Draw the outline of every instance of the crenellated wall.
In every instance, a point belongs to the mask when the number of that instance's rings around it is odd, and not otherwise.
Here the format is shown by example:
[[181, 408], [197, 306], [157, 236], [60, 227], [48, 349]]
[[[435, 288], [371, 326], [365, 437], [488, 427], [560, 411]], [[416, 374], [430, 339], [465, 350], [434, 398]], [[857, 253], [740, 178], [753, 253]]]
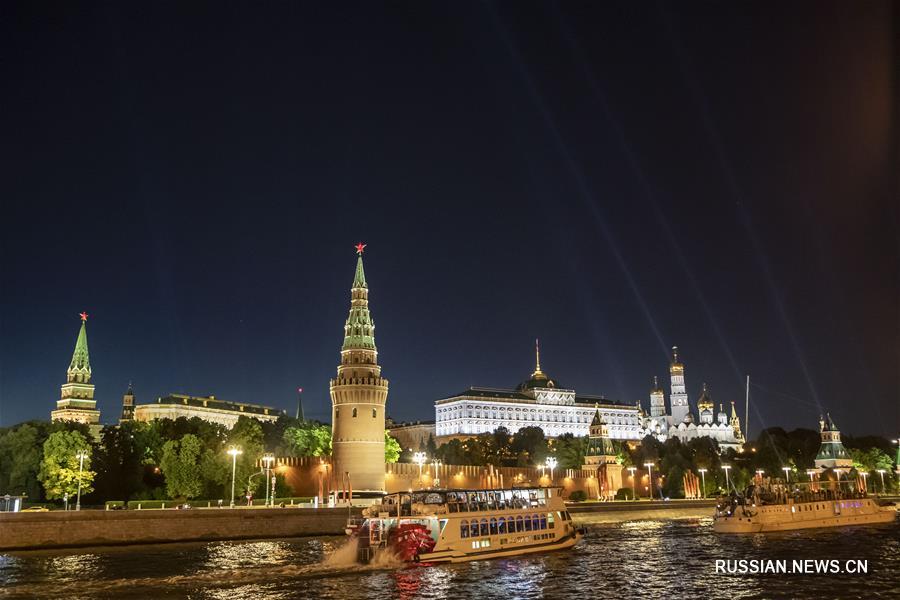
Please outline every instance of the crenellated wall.
[[[440, 465], [424, 464], [420, 472], [419, 465], [412, 463], [385, 463], [385, 488], [388, 493], [432, 487], [464, 489], [536, 486], [548, 486], [554, 483], [563, 487], [565, 496], [576, 490], [584, 491], [591, 498], [596, 498], [598, 493], [596, 474], [592, 471], [577, 469], [555, 469], [553, 483], [550, 478], [550, 471], [533, 468], [478, 466]], [[302, 458], [276, 458], [275, 471], [284, 477], [296, 496], [320, 496], [323, 500], [329, 490], [345, 488], [346, 484], [336, 477], [329, 460], [312, 457]], [[351, 485], [353, 480], [351, 471]]]

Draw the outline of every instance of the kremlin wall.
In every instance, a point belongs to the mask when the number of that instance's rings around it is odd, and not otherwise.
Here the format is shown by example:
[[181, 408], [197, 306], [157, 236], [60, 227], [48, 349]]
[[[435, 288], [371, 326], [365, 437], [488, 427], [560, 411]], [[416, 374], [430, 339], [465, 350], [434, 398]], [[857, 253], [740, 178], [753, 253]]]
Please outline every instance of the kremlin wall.
[[[385, 492], [392, 493], [431, 487], [479, 489], [489, 489], [505, 487], [549, 486], [551, 482], [548, 470], [534, 468], [478, 466], [433, 465], [423, 464], [421, 481], [418, 465], [413, 463], [383, 463]], [[328, 490], [345, 490], [346, 482], [342, 483], [329, 460], [316, 457], [288, 458], [276, 458], [274, 469], [276, 473], [284, 477], [295, 497], [318, 497], [321, 503], [327, 502]], [[563, 487], [563, 494], [567, 496], [577, 490], [584, 491], [589, 498], [598, 498], [597, 476], [595, 470], [573, 469], [557, 469], [554, 474], [555, 484]], [[640, 486], [648, 486], [646, 473], [637, 471], [638, 496], [647, 495]], [[631, 485], [630, 475], [626, 474], [623, 483]]]

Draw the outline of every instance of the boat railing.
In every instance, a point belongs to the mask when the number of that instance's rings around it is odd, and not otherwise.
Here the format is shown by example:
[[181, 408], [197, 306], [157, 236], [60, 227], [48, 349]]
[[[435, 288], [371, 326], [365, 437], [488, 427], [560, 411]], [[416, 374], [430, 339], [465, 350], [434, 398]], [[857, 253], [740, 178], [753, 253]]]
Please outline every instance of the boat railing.
[[746, 503], [758, 506], [771, 505], [784, 505], [792, 503], [826, 502], [853, 499], [864, 499], [869, 497], [865, 491], [857, 490], [845, 490], [838, 488], [827, 488], [815, 490], [809, 488], [808, 484], [796, 483], [789, 486], [784, 484], [750, 486], [742, 493], [736, 491], [729, 496], [736, 499], [740, 505]]

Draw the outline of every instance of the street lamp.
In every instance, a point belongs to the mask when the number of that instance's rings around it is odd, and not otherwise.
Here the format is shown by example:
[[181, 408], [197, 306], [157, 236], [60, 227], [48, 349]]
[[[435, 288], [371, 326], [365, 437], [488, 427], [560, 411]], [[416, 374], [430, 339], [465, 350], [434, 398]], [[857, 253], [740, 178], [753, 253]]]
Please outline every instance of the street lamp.
[[232, 446], [226, 452], [233, 457], [233, 474], [232, 481], [231, 496], [230, 507], [233, 508], [234, 506], [235, 489], [236, 467], [236, 459], [238, 455], [242, 454], [242, 450], [236, 446]]
[[648, 468], [649, 486], [649, 492], [650, 500], [653, 501], [653, 490], [652, 471], [652, 467], [656, 465], [652, 462], [648, 462], [643, 465]]
[[757, 478], [762, 479], [762, 475], [766, 472], [765, 471], [761, 469], [757, 469], [756, 472]]
[[781, 468], [785, 473], [786, 479], [786, 483], [790, 483], [789, 475], [790, 471], [790, 467], [786, 466], [785, 466]]
[[76, 453], [76, 457], [79, 461], [79, 468], [78, 485], [77, 492], [76, 511], [80, 511], [80, 498], [82, 483], [83, 461], [88, 457], [87, 450], [81, 450]]
[[869, 474], [868, 472], [862, 471], [864, 472], [860, 472], [860, 476], [863, 478], [864, 482], [864, 487], [866, 491], [866, 493], [868, 493], [867, 482], [867, 478]]
[[440, 483], [439, 472], [439, 468], [442, 464], [442, 461], [435, 459], [432, 462], [432, 466], [434, 470], [433, 483], [434, 487], [439, 487]]
[[541, 477], [542, 479], [545, 475], [545, 473], [546, 465], [542, 463], [543, 464], [541, 464], [537, 466], [541, 471]]
[[726, 493], [731, 489], [729, 477], [729, 471], [731, 467], [732, 466], [728, 465], [723, 464], [721, 468], [725, 471], [726, 479]]
[[703, 498], [706, 498], [705, 485], [705, 474], [708, 470], [705, 468], [699, 468], [698, 471], [700, 472], [702, 480], [703, 494]]
[[636, 468], [632, 466], [633, 467], [627, 467], [630, 472], [632, 478], [633, 496], [632, 501], [636, 500], [636, 485], [635, 476]]
[[546, 463], [550, 470], [550, 474], [551, 484], [552, 484], [554, 479], [553, 474], [554, 470], [558, 463], [556, 457], [549, 457], [546, 459]]
[[418, 464], [419, 468], [419, 479], [420, 489], [422, 486], [422, 465], [426, 462], [427, 458], [426, 453], [422, 452], [415, 452], [413, 457], [413, 461]]
[[[265, 482], [266, 492], [266, 500], [265, 505], [270, 506], [269, 485], [270, 474], [271, 464], [274, 462], [275, 458], [274, 454], [269, 453], [264, 454], [262, 459], [265, 464], [266, 476]], [[274, 501], [274, 498], [271, 499]]]
[[884, 496], [885, 492], [885, 485], [884, 476], [885, 470], [883, 469], [879, 469], [876, 471], [880, 474], [882, 485], [882, 493]]

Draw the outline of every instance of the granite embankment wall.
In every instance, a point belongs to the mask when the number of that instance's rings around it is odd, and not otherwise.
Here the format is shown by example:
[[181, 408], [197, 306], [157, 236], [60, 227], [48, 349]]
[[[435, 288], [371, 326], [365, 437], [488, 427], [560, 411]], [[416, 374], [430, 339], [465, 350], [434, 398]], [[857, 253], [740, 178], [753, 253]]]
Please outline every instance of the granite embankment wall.
[[621, 501], [601, 503], [574, 503], [568, 505], [568, 510], [573, 516], [574, 521], [585, 524], [597, 524], [618, 523], [627, 521], [673, 519], [694, 519], [712, 517], [716, 503], [716, 499], [702, 499], [698, 500], [650, 501]]
[[330, 535], [343, 535], [348, 513], [347, 509], [304, 509], [300, 508], [244, 509], [229, 509], [98, 511], [27, 513], [0, 513], [0, 551], [48, 548], [198, 541]]

